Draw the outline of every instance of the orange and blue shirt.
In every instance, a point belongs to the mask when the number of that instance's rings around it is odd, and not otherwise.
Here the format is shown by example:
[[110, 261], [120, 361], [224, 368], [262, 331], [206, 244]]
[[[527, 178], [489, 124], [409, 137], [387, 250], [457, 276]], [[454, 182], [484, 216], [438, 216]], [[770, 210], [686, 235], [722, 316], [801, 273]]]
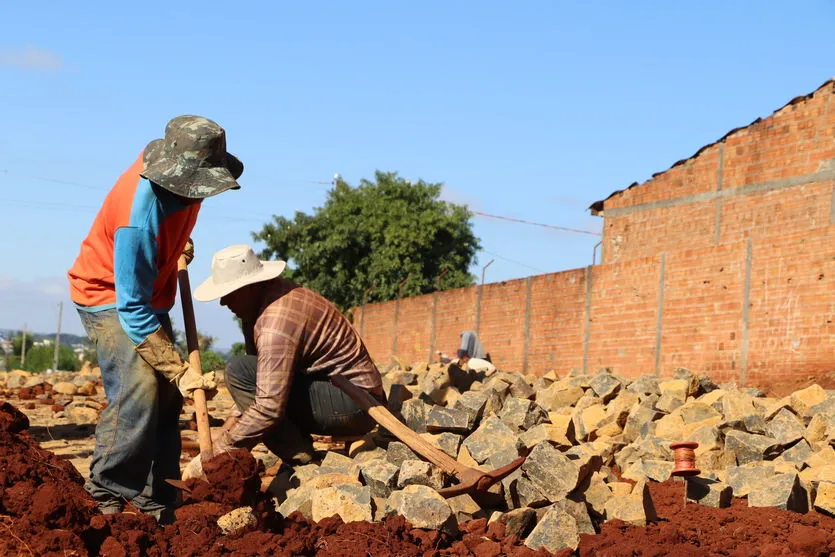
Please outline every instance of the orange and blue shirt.
[[95, 312], [116, 308], [123, 329], [136, 345], [161, 326], [157, 314], [167, 313], [174, 305], [177, 289], [177, 262], [195, 224], [201, 203], [186, 204], [177, 196], [141, 177], [143, 162], [141, 155], [119, 179], [106, 197], [88, 235], [82, 243], [79, 255], [68, 273], [72, 301], [80, 311]]

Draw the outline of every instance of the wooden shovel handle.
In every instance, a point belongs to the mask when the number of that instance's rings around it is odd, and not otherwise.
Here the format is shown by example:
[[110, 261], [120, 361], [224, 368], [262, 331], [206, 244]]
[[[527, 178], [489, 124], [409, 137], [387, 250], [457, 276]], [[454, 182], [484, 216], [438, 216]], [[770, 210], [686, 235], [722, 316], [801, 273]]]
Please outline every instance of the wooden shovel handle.
[[342, 390], [380, 425], [389, 431], [418, 454], [439, 467], [446, 473], [455, 477], [460, 480], [471, 475], [474, 470], [462, 464], [431, 444], [397, 419], [394, 415], [368, 392], [352, 384], [347, 378], [338, 375], [331, 377], [332, 383]]
[[[178, 262], [178, 279], [183, 315], [187, 346], [189, 353], [189, 364], [196, 371], [202, 374], [202, 365], [199, 350], [199, 344], [193, 308], [187, 264], [185, 255], [181, 255]], [[198, 438], [201, 456], [203, 460], [207, 460], [213, 456], [212, 441], [205, 393], [203, 389], [194, 389], [193, 396], [198, 433]]]

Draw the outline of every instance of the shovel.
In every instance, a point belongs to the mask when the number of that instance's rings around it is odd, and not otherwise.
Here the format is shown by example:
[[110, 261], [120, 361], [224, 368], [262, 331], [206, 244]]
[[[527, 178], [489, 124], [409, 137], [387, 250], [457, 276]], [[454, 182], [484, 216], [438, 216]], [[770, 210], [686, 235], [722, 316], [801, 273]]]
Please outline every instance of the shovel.
[[[186, 338], [189, 355], [189, 363], [192, 368], [202, 373], [202, 365], [199, 352], [199, 345], [191, 295], [190, 283], [185, 255], [181, 255], [178, 262], [178, 281], [183, 314]], [[204, 389], [194, 389], [193, 396], [198, 433], [198, 439], [201, 461], [205, 462], [213, 456], [211, 432]], [[166, 479], [167, 483], [181, 489], [188, 491], [187, 485], [182, 480]]]
[[384, 406], [366, 391], [354, 385], [344, 376], [333, 376], [330, 381], [344, 392], [379, 424], [418, 454], [451, 476], [458, 480], [457, 484], [438, 491], [443, 497], [448, 498], [463, 494], [469, 494], [475, 498], [488, 499], [496, 495], [487, 491], [490, 486], [506, 477], [524, 463], [526, 457], [521, 457], [506, 465], [489, 472], [485, 472], [462, 464], [431, 444], [401, 422]]

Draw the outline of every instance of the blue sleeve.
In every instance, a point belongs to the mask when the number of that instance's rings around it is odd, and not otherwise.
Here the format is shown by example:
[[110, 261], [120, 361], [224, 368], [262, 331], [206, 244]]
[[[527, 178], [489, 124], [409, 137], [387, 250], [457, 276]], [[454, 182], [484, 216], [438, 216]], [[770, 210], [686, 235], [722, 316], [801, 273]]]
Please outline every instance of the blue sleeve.
[[154, 284], [158, 273], [156, 262], [158, 247], [155, 234], [146, 227], [123, 227], [116, 230], [114, 242], [114, 267], [116, 298], [116, 305], [122, 327], [133, 342], [138, 345], [148, 336], [159, 328], [161, 324], [151, 305]]

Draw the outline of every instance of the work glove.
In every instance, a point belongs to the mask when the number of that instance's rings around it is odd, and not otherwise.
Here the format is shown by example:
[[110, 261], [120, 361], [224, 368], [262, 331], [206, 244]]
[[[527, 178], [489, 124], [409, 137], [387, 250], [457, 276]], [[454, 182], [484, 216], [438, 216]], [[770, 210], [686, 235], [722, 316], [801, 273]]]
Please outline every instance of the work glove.
[[[173, 343], [163, 329], [161, 326], [134, 348], [147, 364], [159, 372], [168, 380], [176, 385], [184, 397], [190, 397], [195, 389], [202, 388], [211, 391], [217, 387], [214, 372], [204, 375], [190, 368], [189, 364], [181, 357]], [[206, 398], [210, 398], [209, 393]]]
[[191, 238], [189, 238], [182, 252], [186, 259], [186, 263], [187, 265], [191, 263], [194, 257], [194, 244]]
[[[182, 474], [183, 481], [194, 478], [204, 478], [204, 472], [202, 464], [203, 460], [202, 455], [198, 454], [185, 467]], [[212, 436], [212, 458], [230, 450], [233, 448], [228, 442], [228, 437], [221, 432]]]

